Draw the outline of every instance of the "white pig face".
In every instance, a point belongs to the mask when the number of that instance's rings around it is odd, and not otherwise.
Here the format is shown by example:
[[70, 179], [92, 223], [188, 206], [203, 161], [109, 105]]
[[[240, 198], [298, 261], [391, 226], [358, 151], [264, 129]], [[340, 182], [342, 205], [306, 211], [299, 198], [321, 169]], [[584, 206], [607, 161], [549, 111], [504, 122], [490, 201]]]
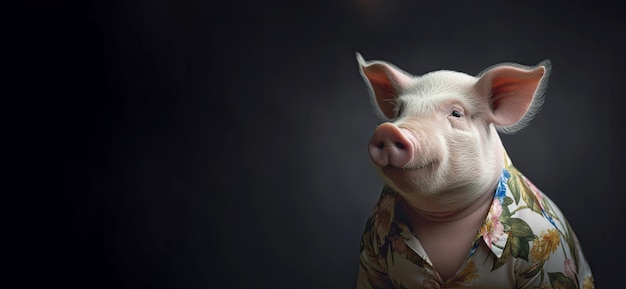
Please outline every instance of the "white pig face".
[[437, 71], [419, 76], [412, 76], [392, 65], [384, 62], [366, 62], [358, 55], [362, 75], [369, 86], [373, 101], [380, 112], [388, 121], [377, 127], [372, 136], [369, 146], [370, 158], [386, 183], [408, 199], [430, 199], [452, 204], [465, 202], [495, 187], [502, 168], [503, 147], [496, 130], [509, 131], [525, 124], [541, 98], [537, 96], [546, 72], [546, 67], [527, 68], [519, 66], [503, 65], [489, 69], [477, 77], [453, 71]]

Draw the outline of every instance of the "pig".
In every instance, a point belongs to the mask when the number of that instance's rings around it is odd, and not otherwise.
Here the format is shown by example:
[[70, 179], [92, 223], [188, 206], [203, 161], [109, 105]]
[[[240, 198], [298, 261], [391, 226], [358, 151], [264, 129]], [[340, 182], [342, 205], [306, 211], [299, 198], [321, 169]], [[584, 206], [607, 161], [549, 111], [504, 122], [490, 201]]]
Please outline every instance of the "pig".
[[446, 69], [415, 76], [385, 61], [367, 61], [357, 52], [359, 68], [377, 112], [386, 120], [373, 131], [368, 147], [371, 162], [384, 182], [382, 194], [366, 224], [361, 241], [357, 288], [594, 288], [593, 276], [578, 239], [562, 212], [554, 202], [513, 166], [498, 133], [514, 133], [525, 127], [541, 107], [551, 66], [548, 59], [535, 66], [506, 63], [491, 66], [475, 76]]

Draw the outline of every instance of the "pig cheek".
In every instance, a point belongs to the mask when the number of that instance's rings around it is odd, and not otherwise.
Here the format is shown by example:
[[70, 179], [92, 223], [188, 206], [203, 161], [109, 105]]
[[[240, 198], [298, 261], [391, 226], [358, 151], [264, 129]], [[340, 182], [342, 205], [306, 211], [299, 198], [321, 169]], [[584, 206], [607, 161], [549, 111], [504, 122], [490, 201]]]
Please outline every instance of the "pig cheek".
[[468, 114], [468, 115], [464, 116], [466, 117], [460, 118], [452, 116], [447, 116], [447, 119], [449, 123], [451, 128], [450, 133], [457, 132], [455, 131], [462, 132], [468, 132], [472, 130], [472, 128], [482, 121], [475, 118]]
[[468, 187], [478, 188], [483, 186], [489, 181], [495, 167], [494, 163], [496, 150], [491, 143], [494, 142], [490, 139], [478, 129], [471, 129], [475, 127], [471, 126], [469, 130], [458, 130], [450, 143], [450, 171], [449, 175], [453, 182], [460, 184], [464, 184]]

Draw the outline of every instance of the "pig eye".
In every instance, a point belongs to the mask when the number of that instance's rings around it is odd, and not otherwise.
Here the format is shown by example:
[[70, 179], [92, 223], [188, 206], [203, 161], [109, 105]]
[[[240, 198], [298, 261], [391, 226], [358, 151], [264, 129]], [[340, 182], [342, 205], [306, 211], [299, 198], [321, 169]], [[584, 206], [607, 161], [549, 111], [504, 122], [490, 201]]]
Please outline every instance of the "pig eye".
[[454, 110], [451, 112], [451, 116], [459, 118], [463, 116], [463, 115], [460, 111], [456, 110]]
[[396, 117], [401, 116], [399, 115], [403, 112], [403, 108], [400, 104], [397, 109], [396, 116]]

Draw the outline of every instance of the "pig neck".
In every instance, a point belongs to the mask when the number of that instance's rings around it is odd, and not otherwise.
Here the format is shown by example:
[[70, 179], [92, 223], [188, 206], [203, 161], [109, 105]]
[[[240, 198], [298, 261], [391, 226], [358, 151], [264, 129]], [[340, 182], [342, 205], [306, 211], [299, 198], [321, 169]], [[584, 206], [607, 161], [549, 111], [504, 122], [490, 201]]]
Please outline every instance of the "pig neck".
[[413, 233], [417, 237], [433, 267], [444, 281], [455, 275], [466, 259], [480, 228], [483, 224], [492, 202], [497, 184], [497, 180], [496, 183], [470, 203], [447, 211], [434, 211], [411, 205], [406, 202], [402, 202], [405, 207], [405, 211], [408, 217], [409, 225]]
[[410, 205], [406, 210], [409, 219], [411, 230], [417, 238], [424, 249], [433, 267], [438, 273], [444, 281], [449, 279], [454, 276], [465, 261], [481, 226], [482, 226], [493, 199], [493, 194], [485, 193], [474, 203], [460, 209], [446, 213], [438, 212], [434, 213], [418, 209]]
[[497, 152], [495, 164], [498, 174], [493, 176], [493, 182], [474, 197], [452, 206], [435, 200], [412, 200], [410, 204], [406, 199], [402, 203], [410, 223], [411, 230], [419, 240], [436, 270], [445, 281], [455, 274], [463, 263], [484, 221], [493, 201], [495, 192], [503, 165], [503, 148]]
[[443, 204], [439, 205], [437, 201], [429, 200], [419, 201], [420, 205], [416, 206], [404, 201], [404, 206], [411, 221], [422, 223], [422, 225], [435, 224], [439, 226], [444, 224], [448, 224], [452, 225], [458, 223], [464, 223], [470, 220], [478, 219], [482, 222], [486, 216], [492, 202], [497, 183], [493, 183], [495, 184], [470, 202], [462, 204], [452, 207], [448, 204]]

